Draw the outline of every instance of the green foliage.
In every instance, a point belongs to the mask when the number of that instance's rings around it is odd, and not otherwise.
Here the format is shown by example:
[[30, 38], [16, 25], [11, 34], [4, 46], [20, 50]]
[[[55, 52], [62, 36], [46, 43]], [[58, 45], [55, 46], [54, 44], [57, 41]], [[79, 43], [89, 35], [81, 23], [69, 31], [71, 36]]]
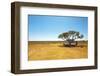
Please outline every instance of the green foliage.
[[70, 31], [62, 33], [57, 37], [63, 39], [63, 40], [74, 39], [72, 40], [79, 39], [80, 39], [84, 37], [85, 36], [76, 31]]

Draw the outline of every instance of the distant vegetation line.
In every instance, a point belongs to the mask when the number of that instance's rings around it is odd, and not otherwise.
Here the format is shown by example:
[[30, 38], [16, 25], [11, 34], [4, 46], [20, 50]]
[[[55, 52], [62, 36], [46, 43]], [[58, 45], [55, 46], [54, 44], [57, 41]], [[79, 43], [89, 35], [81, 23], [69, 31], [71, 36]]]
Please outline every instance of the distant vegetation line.
[[[27, 41], [30, 43], [63, 43], [65, 41]], [[82, 43], [83, 42], [87, 43], [89, 41], [78, 41], [78, 43]]]
[[62, 43], [65, 41], [27, 41], [30, 43], [60, 43], [58, 42]]

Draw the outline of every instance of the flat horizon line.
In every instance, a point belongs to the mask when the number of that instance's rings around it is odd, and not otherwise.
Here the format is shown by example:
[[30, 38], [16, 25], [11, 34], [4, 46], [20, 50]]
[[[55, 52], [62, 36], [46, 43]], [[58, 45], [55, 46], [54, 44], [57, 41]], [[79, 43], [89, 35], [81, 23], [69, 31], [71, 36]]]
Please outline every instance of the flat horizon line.
[[[87, 40], [74, 40], [77, 41], [89, 41]], [[50, 40], [45, 40], [48, 41]], [[57, 40], [60, 41], [62, 40]], [[35, 40], [34, 42], [36, 42]], [[56, 40], [55, 39], [55, 41], [56, 41]], [[31, 42], [31, 41], [30, 40], [30, 42]], [[38, 41], [37, 40], [37, 42], [38, 42]]]

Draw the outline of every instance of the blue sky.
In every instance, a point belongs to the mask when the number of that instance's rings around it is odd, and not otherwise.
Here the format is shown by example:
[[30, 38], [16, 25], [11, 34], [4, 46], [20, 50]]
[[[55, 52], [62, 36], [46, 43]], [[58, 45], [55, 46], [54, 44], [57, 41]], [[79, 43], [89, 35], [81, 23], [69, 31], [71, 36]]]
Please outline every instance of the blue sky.
[[59, 38], [58, 40], [58, 35], [64, 32], [66, 32], [70, 30], [78, 31], [79, 32], [84, 35], [84, 39], [87, 39], [88, 37], [88, 17], [83, 17], [67, 16], [55, 16], [39, 15], [29, 15], [28, 18], [28, 27], [29, 41], [51, 41], [60, 40]]

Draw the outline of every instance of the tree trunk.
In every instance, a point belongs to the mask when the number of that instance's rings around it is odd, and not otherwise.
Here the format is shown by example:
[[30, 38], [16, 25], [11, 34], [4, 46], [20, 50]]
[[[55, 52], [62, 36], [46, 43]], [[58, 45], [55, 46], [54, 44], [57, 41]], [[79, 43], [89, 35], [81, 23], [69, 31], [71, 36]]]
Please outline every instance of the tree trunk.
[[75, 45], [77, 46], [78, 44], [77, 40]]
[[71, 47], [71, 42], [69, 42], [69, 46]]

